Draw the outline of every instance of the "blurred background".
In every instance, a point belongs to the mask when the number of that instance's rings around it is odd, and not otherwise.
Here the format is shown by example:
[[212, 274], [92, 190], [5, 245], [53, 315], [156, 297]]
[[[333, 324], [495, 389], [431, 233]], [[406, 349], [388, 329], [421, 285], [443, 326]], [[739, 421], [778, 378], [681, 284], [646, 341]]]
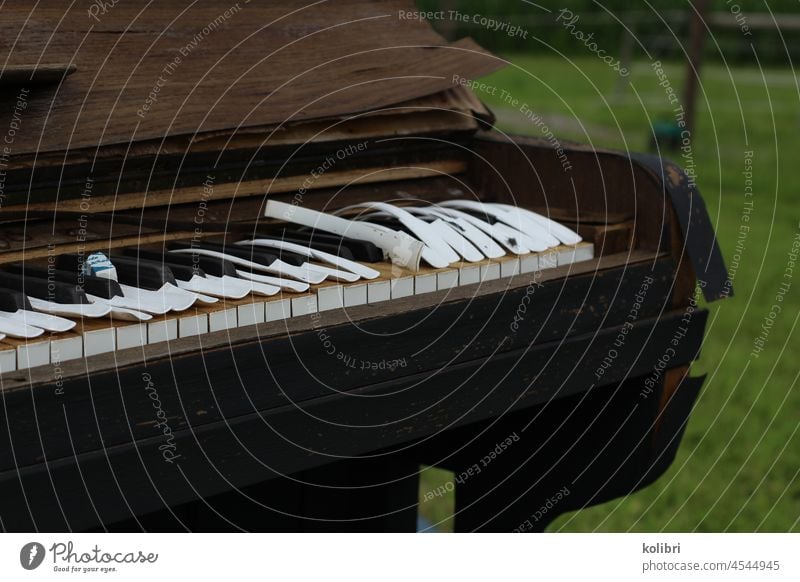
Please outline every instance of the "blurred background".
[[[418, 0], [419, 9], [440, 12], [430, 23], [449, 39], [469, 36], [510, 63], [504, 70], [482, 80], [490, 87], [476, 94], [495, 111], [501, 131], [540, 136], [548, 129], [561, 140], [629, 151], [658, 153], [691, 170], [709, 209], [735, 290], [735, 296], [712, 305], [706, 340], [694, 374], [709, 374], [674, 465], [655, 485], [627, 498], [562, 516], [548, 531], [743, 531], [800, 531], [800, 341], [797, 326], [800, 309], [800, 174], [800, 80], [794, 66], [800, 56], [800, 4], [796, 0], [626, 1]], [[450, 531], [453, 500], [452, 493], [431, 500], [419, 499], [423, 525], [429, 531]], [[453, 477], [436, 469], [425, 469], [421, 491], [431, 491]]]

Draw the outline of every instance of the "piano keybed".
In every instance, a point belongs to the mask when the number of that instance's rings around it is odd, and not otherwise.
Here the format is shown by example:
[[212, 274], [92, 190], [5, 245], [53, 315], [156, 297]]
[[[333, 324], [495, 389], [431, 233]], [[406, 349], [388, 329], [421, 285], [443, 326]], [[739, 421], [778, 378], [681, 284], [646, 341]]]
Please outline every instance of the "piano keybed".
[[560, 244], [539, 252], [507, 253], [502, 257], [471, 262], [464, 261], [454, 262], [443, 268], [422, 265], [413, 270], [389, 262], [359, 263], [381, 273], [377, 278], [353, 281], [329, 280], [310, 285], [306, 292], [293, 292], [284, 288], [272, 296], [249, 294], [241, 299], [219, 298], [216, 303], [207, 305], [198, 303], [186, 309], [153, 316], [146, 321], [122, 321], [112, 315], [98, 318], [68, 317], [77, 325], [68, 331], [46, 332], [38, 337], [24, 339], [5, 336], [0, 342], [0, 373], [44, 366], [125, 349], [129, 349], [238, 328], [263, 324], [285, 325], [285, 320], [306, 316], [325, 311], [368, 305], [493, 281], [528, 274], [535, 278], [537, 272], [589, 260], [594, 257], [594, 244], [582, 241], [571, 245]]

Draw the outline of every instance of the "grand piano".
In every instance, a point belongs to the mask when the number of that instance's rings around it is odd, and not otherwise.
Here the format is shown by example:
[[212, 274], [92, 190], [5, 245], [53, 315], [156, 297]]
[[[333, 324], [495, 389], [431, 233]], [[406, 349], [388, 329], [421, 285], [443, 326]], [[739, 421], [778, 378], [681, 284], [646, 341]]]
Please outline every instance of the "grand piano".
[[0, 7], [0, 398], [0, 528], [9, 531], [414, 531], [418, 512], [421, 466], [453, 471], [456, 531], [541, 531], [558, 515], [632, 493], [657, 480], [673, 460], [703, 379], [689, 373], [702, 345], [707, 313], [698, 300], [714, 301], [733, 293], [705, 207], [694, 182], [675, 164], [655, 156], [606, 151], [552, 139], [506, 135], [493, 128], [494, 116], [465, 85], [506, 64], [468, 39], [447, 43], [403, 0], [324, 2], [126, 2], [9, 0]]

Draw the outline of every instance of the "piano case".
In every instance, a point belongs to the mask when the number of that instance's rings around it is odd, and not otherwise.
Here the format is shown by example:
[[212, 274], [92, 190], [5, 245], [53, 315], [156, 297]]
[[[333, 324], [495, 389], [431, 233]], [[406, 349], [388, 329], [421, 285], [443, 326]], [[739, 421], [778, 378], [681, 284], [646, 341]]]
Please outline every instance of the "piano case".
[[[32, 366], [33, 341], [3, 340], [0, 352], [0, 522], [6, 531], [96, 530], [414, 531], [418, 506], [435, 496], [418, 488], [421, 465], [451, 469], [456, 497], [455, 530], [540, 531], [559, 514], [628, 494], [652, 483], [670, 466], [703, 380], [688, 373], [702, 345], [707, 312], [696, 300], [714, 301], [733, 292], [701, 196], [687, 175], [667, 160], [496, 132], [491, 112], [458, 81], [494, 72], [504, 63], [468, 39], [449, 44], [424, 22], [398, 16], [415, 7], [408, 1], [222, 3], [215, 1], [157, 3], [142, 11], [130, 3], [40, 1], [36, 6], [14, 0], [0, 7], [0, 46], [6, 65], [0, 76], [0, 130], [7, 138], [0, 151], [0, 263], [46, 264], [59, 254], [111, 250], [199, 238], [232, 241], [275, 228], [275, 221], [262, 218], [269, 199], [326, 212], [370, 200], [438, 202], [460, 198], [507, 203], [538, 211], [576, 230], [593, 248], [593, 258], [577, 262], [541, 257], [533, 270], [502, 266], [413, 271], [386, 266], [387, 301], [372, 301], [372, 287], [351, 291], [367, 298], [324, 311], [287, 298], [284, 316], [270, 321], [267, 301], [250, 298], [224, 306], [235, 318], [261, 310], [251, 324], [212, 329], [221, 309], [202, 308], [156, 321], [147, 332], [175, 330], [169, 341], [125, 343], [118, 323], [80, 322], [74, 334], [80, 358], [57, 358], [58, 337], [47, 338], [46, 364]], [[428, 292], [405, 296], [393, 289], [397, 279], [433, 285]], [[188, 320], [207, 323], [184, 334]]]

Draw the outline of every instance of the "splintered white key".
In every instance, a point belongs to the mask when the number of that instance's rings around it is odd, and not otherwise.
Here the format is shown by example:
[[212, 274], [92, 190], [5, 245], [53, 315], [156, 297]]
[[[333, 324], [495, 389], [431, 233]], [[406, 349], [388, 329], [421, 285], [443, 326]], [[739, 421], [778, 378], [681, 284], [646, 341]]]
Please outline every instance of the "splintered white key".
[[534, 253], [520, 256], [520, 273], [530, 273], [535, 272], [539, 270], [539, 255]]
[[404, 277], [392, 279], [390, 284], [391, 288], [391, 299], [397, 299], [414, 295], [414, 278], [409, 276], [410, 277]]
[[481, 265], [480, 278], [482, 282], [485, 281], [495, 280], [500, 278], [500, 265], [497, 263], [488, 263], [490, 264]]
[[549, 250], [539, 254], [539, 265], [540, 269], [554, 268], [558, 266], [558, 252], [553, 250]]
[[307, 296], [297, 297], [291, 299], [291, 305], [292, 317], [296, 317], [306, 315], [310, 315], [318, 311], [316, 295], [311, 295]]
[[462, 286], [479, 283], [480, 281], [480, 275], [481, 267], [478, 265], [465, 265], [459, 269], [459, 285]]
[[179, 328], [178, 333], [181, 338], [186, 337], [190, 337], [208, 333], [208, 318], [204, 313], [191, 316], [179, 318]]
[[178, 338], [178, 324], [176, 319], [167, 319], [154, 322], [148, 323], [148, 343], [150, 344], [174, 340]]
[[0, 351], [0, 374], [2, 373], [14, 371], [17, 369], [17, 351], [12, 349], [4, 349]]
[[142, 323], [117, 327], [117, 350], [125, 349], [129, 348], [140, 347], [147, 344], [147, 324]]
[[369, 304], [390, 300], [391, 298], [391, 286], [390, 281], [384, 280], [379, 281], [375, 281], [368, 283], [367, 290], [367, 298]]
[[284, 299], [282, 300], [270, 301], [265, 304], [265, 318], [266, 322], [269, 322], [283, 320], [291, 317], [291, 303], [289, 299]]
[[236, 308], [229, 308], [229, 309], [213, 312], [208, 315], [208, 323], [209, 331], [212, 332], [236, 328], [238, 324], [237, 313]]
[[318, 304], [318, 309], [320, 312], [344, 307], [344, 300], [343, 287], [336, 285], [334, 286], [327, 286], [319, 288], [317, 292]]
[[82, 358], [83, 354], [83, 341], [81, 336], [75, 335], [65, 338], [60, 338], [56, 337], [50, 341], [51, 355], [51, 362], [54, 364], [69, 360]]
[[417, 295], [436, 291], [437, 287], [437, 277], [436, 273], [427, 273], [418, 275], [414, 276], [415, 286], [415, 294]]
[[18, 369], [25, 369], [43, 365], [50, 363], [50, 348], [49, 341], [31, 341], [17, 347], [17, 365]]
[[440, 272], [437, 273], [437, 290], [446, 290], [454, 288], [459, 285], [459, 271], [454, 269]]
[[114, 351], [116, 347], [115, 329], [112, 327], [107, 328], [92, 330], [84, 330], [83, 334], [84, 352], [85, 356], [90, 356], [104, 353]]
[[265, 322], [265, 304], [262, 302], [256, 302], [238, 306], [237, 311], [238, 326], [241, 327]]
[[506, 278], [511, 277], [517, 275], [520, 271], [520, 263], [518, 257], [508, 257], [510, 258], [500, 260], [501, 273], [501, 277]]

